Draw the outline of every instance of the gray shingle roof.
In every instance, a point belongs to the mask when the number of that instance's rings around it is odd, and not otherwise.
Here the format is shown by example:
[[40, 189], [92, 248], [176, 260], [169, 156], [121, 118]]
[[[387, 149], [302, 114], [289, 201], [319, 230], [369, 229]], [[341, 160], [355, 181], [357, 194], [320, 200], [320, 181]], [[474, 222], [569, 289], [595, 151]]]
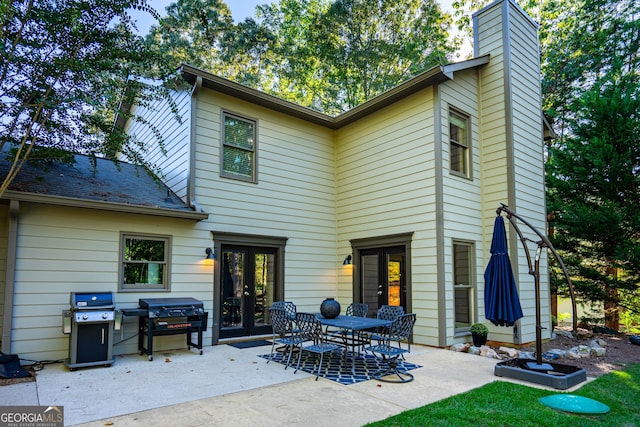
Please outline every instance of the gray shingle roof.
[[[48, 197], [61, 197], [85, 201], [121, 205], [123, 211], [127, 211], [127, 207], [133, 207], [177, 211], [187, 214], [196, 212], [164, 184], [150, 175], [145, 168], [124, 162], [115, 163], [109, 160], [97, 158], [97, 168], [92, 165], [88, 156], [75, 154], [75, 163], [69, 165], [58, 162], [33, 165], [26, 163], [10, 185], [3, 198], [11, 198], [11, 194], [29, 194], [42, 196], [43, 201]], [[0, 177], [6, 177], [11, 165], [4, 151], [0, 156]]]

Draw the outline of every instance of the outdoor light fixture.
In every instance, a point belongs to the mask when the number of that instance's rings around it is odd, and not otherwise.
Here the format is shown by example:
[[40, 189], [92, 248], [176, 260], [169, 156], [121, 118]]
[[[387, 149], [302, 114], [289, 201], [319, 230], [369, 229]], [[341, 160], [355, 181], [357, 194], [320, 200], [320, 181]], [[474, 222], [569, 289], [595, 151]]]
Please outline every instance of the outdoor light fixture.
[[343, 265], [351, 265], [351, 262], [352, 258], [351, 254], [350, 254], [346, 256], [343, 262]]
[[206, 253], [205, 259], [212, 259], [212, 260], [216, 258], [215, 254], [211, 248], [206, 248], [205, 251], [205, 255]]

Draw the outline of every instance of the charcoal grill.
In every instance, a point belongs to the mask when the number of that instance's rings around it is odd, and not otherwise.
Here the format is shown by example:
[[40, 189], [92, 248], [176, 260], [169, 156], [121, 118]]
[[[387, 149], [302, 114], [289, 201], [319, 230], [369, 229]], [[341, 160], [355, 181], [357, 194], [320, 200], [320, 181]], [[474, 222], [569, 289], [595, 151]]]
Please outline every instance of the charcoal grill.
[[[207, 327], [208, 313], [204, 311], [203, 303], [196, 299], [187, 297], [185, 298], [145, 298], [139, 299], [139, 309], [129, 310], [122, 310], [124, 315], [132, 315], [139, 316], [139, 324], [138, 347], [140, 354], [147, 354], [149, 360], [153, 361], [153, 341], [155, 336], [186, 334], [187, 349], [196, 348], [202, 354], [203, 333]], [[197, 342], [193, 342], [193, 333], [197, 334]]]
[[115, 316], [115, 308], [112, 292], [70, 292], [70, 302], [71, 310], [63, 312], [64, 333], [70, 333], [69, 359], [65, 363], [69, 369], [99, 365], [110, 366], [115, 360], [112, 355], [113, 343], [113, 335]]

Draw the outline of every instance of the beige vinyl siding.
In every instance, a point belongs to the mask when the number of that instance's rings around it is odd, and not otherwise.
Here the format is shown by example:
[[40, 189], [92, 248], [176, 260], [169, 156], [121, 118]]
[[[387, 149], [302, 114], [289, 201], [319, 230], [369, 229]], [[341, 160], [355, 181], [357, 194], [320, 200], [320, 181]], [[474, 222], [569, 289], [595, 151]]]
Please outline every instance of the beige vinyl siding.
[[[485, 212], [484, 233], [485, 249], [482, 254], [487, 259], [495, 215], [490, 214], [502, 203], [506, 203], [520, 215], [536, 226], [541, 232], [545, 232], [545, 198], [543, 180], [542, 129], [537, 35], [534, 23], [524, 16], [518, 6], [509, 1], [503, 1], [488, 7], [475, 16], [479, 26], [478, 37], [475, 48], [477, 54], [491, 54], [491, 62], [480, 70], [480, 102], [481, 108], [480, 129], [482, 175], [483, 179], [482, 193]], [[535, 294], [523, 247], [506, 222], [509, 239], [509, 247], [524, 314], [519, 331], [521, 343], [535, 341]], [[512, 329], [491, 327], [490, 333], [493, 340], [508, 342], [512, 340]], [[546, 258], [541, 261], [542, 294], [543, 301], [549, 301]], [[512, 32], [504, 37], [504, 46], [496, 45], [494, 32], [499, 32], [505, 25]], [[521, 231], [534, 240], [538, 240], [524, 225], [520, 225]]]
[[[414, 232], [411, 250], [412, 289], [411, 302], [418, 319], [414, 332], [414, 340], [419, 343], [438, 345], [438, 299], [436, 254], [436, 228], [434, 140], [433, 89], [428, 88], [341, 130], [336, 147], [336, 165], [338, 220], [338, 252], [342, 257], [351, 252], [349, 241], [355, 239]], [[340, 277], [340, 297], [351, 301], [351, 268], [345, 268]]]
[[[541, 104], [541, 89], [538, 72], [539, 68], [536, 25], [523, 15], [520, 10], [510, 5], [511, 12], [510, 16], [512, 32], [510, 40], [513, 102], [512, 101], [514, 144], [513, 154], [515, 175], [514, 190], [517, 203], [516, 212], [528, 221], [542, 233], [546, 233], [546, 213], [544, 179], [544, 167]], [[519, 290], [525, 316], [521, 322], [524, 340], [530, 341], [529, 337], [535, 338], [535, 300], [534, 277], [528, 274], [528, 267], [522, 246], [518, 246], [520, 281]], [[543, 256], [540, 263], [541, 281], [541, 301], [550, 301], [547, 268], [547, 257]], [[543, 338], [549, 338], [551, 332], [549, 305], [543, 303], [541, 314], [543, 322]], [[540, 239], [525, 226], [520, 225], [521, 231], [535, 242]]]
[[[445, 317], [445, 341], [447, 345], [467, 340], [465, 336], [456, 337], [454, 312], [453, 241], [473, 243], [474, 252], [471, 260], [475, 265], [475, 271], [472, 277], [475, 291], [472, 295], [474, 311], [473, 318], [482, 318], [484, 314], [483, 288], [484, 283], [482, 278], [484, 267], [482, 226], [483, 222], [482, 188], [484, 184], [482, 180], [478, 125], [478, 72], [473, 70], [455, 73], [453, 81], [439, 85], [441, 104], [442, 161], [443, 177], [443, 208], [444, 264], [443, 268], [445, 281], [444, 288], [445, 310], [440, 315]], [[450, 107], [462, 112], [469, 117], [471, 139], [470, 148], [470, 179], [452, 174], [449, 167], [449, 115]]]
[[[496, 210], [501, 203], [511, 204], [509, 189], [512, 188], [511, 159], [512, 154], [508, 151], [509, 129], [507, 129], [508, 117], [507, 94], [510, 89], [505, 84], [505, 63], [506, 57], [502, 29], [504, 25], [500, 2], [483, 10], [477, 18], [478, 38], [475, 44], [476, 54], [491, 54], [490, 63], [479, 70], [479, 102], [480, 106], [479, 119], [479, 136], [482, 185], [480, 190], [483, 207], [482, 239], [483, 243], [477, 262], [481, 263], [478, 268], [486, 267], [484, 260], [488, 261]], [[496, 328], [488, 324], [492, 340], [507, 342], [512, 340], [512, 328]], [[478, 295], [479, 303], [478, 322], [485, 322], [484, 314], [484, 278], [481, 278]], [[510, 246], [514, 243], [513, 239], [508, 242]]]
[[184, 200], [186, 200], [189, 168], [190, 113], [191, 97], [187, 91], [173, 91], [171, 94], [174, 102], [176, 103], [179, 120], [172, 111], [168, 101], [162, 100], [149, 107], [137, 106], [133, 111], [135, 115], [139, 115], [148, 120], [150, 125], [155, 126], [162, 136], [166, 155], [162, 151], [157, 139], [149, 124], [132, 121], [128, 123], [127, 132], [147, 144], [146, 151], [142, 156], [149, 162], [155, 165], [162, 171], [165, 184]]
[[[203, 208], [212, 214], [206, 225], [213, 231], [243, 233], [287, 238], [285, 261], [285, 298], [294, 300], [300, 309], [316, 311], [324, 298], [336, 295], [336, 274], [342, 263], [336, 253], [335, 203], [333, 131], [250, 104], [204, 88], [199, 94], [196, 130], [196, 199]], [[256, 121], [257, 137], [257, 184], [220, 177], [220, 156], [221, 120], [223, 111]]]
[[[193, 221], [170, 219], [69, 208], [21, 203], [18, 233], [14, 315], [12, 351], [30, 360], [61, 359], [68, 357], [69, 337], [62, 333], [62, 310], [69, 309], [70, 291], [113, 291], [117, 308], [136, 308], [140, 297], [165, 297], [167, 293], [118, 293], [120, 231], [168, 235], [172, 237], [171, 282], [171, 296], [190, 296], [204, 301], [206, 310], [212, 310], [212, 264], [204, 260], [204, 248], [210, 245], [210, 231], [193, 226]], [[114, 332], [114, 354], [129, 354], [137, 352], [137, 338], [132, 338], [137, 332], [137, 318], [125, 318], [124, 330]], [[178, 337], [162, 337], [154, 341], [154, 346], [158, 349], [183, 347], [184, 336]], [[210, 343], [211, 331], [205, 333], [205, 343]]]
[[8, 205], [0, 204], [0, 334], [3, 330], [4, 318], [4, 312], [6, 304], [5, 300], [6, 280], [7, 256], [8, 234], [9, 210]]

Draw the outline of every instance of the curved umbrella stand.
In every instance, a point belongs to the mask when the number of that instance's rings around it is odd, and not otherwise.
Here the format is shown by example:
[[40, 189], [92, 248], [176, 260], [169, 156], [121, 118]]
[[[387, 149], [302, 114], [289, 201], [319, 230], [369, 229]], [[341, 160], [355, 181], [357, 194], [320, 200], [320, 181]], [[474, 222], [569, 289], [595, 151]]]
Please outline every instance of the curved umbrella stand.
[[[565, 389], [586, 380], [586, 371], [580, 369], [575, 372], [567, 371], [563, 365], [542, 363], [542, 337], [540, 293], [540, 275], [539, 266], [540, 258], [543, 248], [547, 248], [554, 256], [564, 274], [569, 286], [573, 312], [573, 334], [577, 331], [576, 302], [573, 286], [563, 261], [547, 237], [528, 222], [503, 204], [495, 212], [499, 217], [503, 211], [517, 234], [523, 246], [526, 256], [530, 275], [534, 276], [536, 307], [536, 364], [531, 363], [519, 367], [532, 370], [533, 374], [529, 373], [514, 373], [510, 367], [496, 366], [496, 375], [513, 377], [524, 380], [549, 385], [561, 389]], [[514, 219], [518, 220], [531, 229], [541, 239], [536, 242], [537, 247], [533, 261], [526, 241], [532, 241], [524, 236]], [[564, 379], [560, 379], [558, 375], [569, 375]], [[549, 376], [545, 371], [556, 371]], [[544, 373], [536, 374], [536, 370]]]

